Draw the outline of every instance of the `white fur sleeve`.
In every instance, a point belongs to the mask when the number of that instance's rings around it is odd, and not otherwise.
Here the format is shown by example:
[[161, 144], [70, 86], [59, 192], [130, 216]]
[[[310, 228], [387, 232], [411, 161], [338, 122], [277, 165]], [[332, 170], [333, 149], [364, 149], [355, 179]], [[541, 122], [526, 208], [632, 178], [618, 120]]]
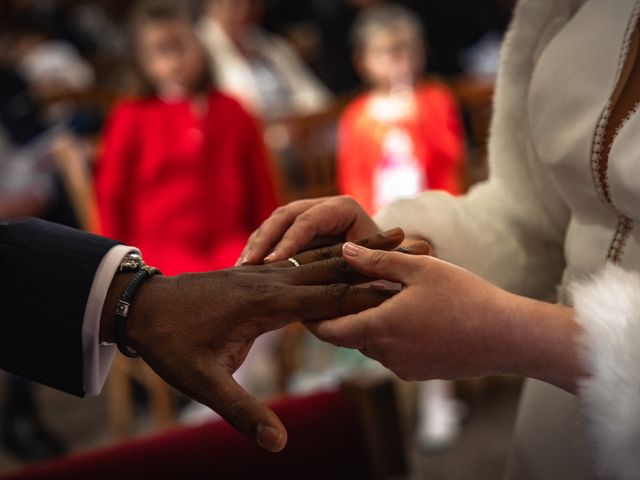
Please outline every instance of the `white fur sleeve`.
[[587, 430], [596, 447], [599, 468], [604, 477], [625, 480], [640, 479], [640, 274], [627, 271], [610, 263], [599, 273], [588, 280], [572, 285], [572, 294], [578, 323], [583, 327], [583, 333], [580, 342], [581, 354], [591, 376], [580, 383], [579, 392], [587, 423]]

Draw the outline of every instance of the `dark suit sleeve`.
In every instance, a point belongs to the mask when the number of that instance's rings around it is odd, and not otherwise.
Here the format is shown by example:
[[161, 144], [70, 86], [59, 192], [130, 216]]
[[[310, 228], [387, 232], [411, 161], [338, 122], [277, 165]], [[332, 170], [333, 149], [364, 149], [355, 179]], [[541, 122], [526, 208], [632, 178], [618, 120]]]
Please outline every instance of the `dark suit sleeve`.
[[0, 221], [0, 368], [29, 378], [33, 380], [76, 395], [83, 395], [83, 363], [82, 328], [85, 309], [93, 280], [101, 260], [117, 242], [66, 227], [36, 219], [28, 219], [10, 223]]

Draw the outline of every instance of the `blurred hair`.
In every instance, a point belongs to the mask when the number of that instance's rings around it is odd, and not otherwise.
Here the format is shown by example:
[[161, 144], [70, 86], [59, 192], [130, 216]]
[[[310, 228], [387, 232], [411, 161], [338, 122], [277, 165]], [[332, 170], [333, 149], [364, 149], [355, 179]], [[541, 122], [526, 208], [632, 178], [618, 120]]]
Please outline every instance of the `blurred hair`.
[[[152, 84], [146, 76], [138, 59], [137, 37], [141, 29], [150, 24], [174, 21], [185, 22], [194, 28], [194, 18], [186, 2], [182, 2], [178, 0], [138, 0], [131, 10], [128, 35], [130, 48], [132, 80], [132, 93], [141, 96], [152, 96], [156, 94]], [[208, 54], [202, 45], [202, 53], [205, 58], [205, 66], [200, 80], [195, 87], [198, 92], [207, 92], [214, 88], [215, 84], [208, 62]]]
[[401, 5], [393, 3], [373, 6], [364, 10], [357, 18], [353, 26], [351, 33], [351, 40], [353, 47], [357, 50], [365, 49], [371, 37], [377, 30], [389, 30], [401, 28], [404, 29], [408, 28], [412, 30], [416, 36], [422, 43], [426, 43], [426, 36], [424, 27], [419, 17], [409, 9]]

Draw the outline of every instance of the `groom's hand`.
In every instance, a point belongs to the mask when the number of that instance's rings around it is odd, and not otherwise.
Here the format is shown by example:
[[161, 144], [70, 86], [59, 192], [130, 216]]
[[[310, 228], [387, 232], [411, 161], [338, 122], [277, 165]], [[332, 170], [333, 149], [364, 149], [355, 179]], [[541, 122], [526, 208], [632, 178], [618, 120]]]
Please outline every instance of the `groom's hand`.
[[[391, 296], [390, 292], [352, 286], [368, 279], [348, 266], [340, 256], [340, 245], [303, 253], [296, 256], [295, 262], [286, 261], [266, 266], [242, 267], [207, 273], [181, 275], [173, 277], [154, 276], [141, 285], [127, 320], [127, 342], [167, 382], [182, 392], [216, 411], [238, 430], [255, 439], [269, 451], [278, 451], [285, 447], [287, 438], [286, 430], [275, 414], [243, 390], [231, 376], [243, 362], [253, 342], [260, 334], [277, 329], [293, 322], [329, 319], [361, 311], [378, 305]], [[113, 340], [113, 314], [117, 300], [128, 281], [130, 274], [118, 274], [112, 284], [103, 312], [101, 340]], [[400, 229], [385, 236], [379, 235], [364, 242], [373, 248], [392, 249], [402, 242], [403, 234]]]

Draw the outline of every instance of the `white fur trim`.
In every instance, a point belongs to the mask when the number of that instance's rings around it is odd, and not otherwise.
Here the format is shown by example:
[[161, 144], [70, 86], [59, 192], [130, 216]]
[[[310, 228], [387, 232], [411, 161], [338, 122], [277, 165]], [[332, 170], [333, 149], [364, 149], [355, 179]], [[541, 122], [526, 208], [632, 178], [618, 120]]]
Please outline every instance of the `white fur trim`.
[[598, 471], [606, 478], [625, 480], [640, 480], [640, 274], [629, 272], [610, 263], [602, 271], [588, 280], [573, 284], [571, 288], [577, 321], [583, 328], [580, 343], [581, 354], [591, 376], [580, 382], [579, 391], [587, 422], [586, 428], [597, 449]]

